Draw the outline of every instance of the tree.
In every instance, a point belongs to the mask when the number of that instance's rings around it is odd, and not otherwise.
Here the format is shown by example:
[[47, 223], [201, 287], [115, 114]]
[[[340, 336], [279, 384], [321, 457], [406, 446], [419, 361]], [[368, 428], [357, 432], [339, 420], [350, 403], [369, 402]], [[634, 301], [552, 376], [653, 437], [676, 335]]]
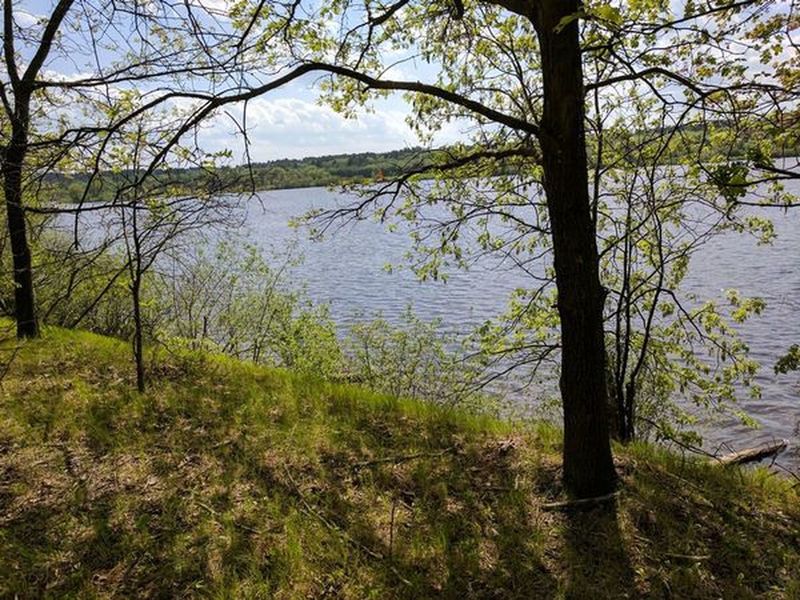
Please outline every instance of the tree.
[[32, 58], [23, 72], [18, 68], [15, 46], [15, 26], [12, 0], [4, 0], [3, 40], [4, 68], [9, 80], [0, 82], [0, 92], [6, 120], [11, 130], [3, 149], [1, 170], [11, 250], [13, 258], [13, 273], [15, 289], [15, 302], [14, 307], [18, 338], [36, 337], [40, 331], [36, 315], [31, 257], [23, 204], [23, 168], [29, 148], [29, 140], [32, 97], [38, 86], [37, 77], [51, 50], [52, 44], [71, 5], [73, 0], [61, 0], [55, 7]]
[[[737, 59], [721, 62], [717, 54], [745, 30], [761, 42], [772, 60], [771, 39], [791, 28], [791, 17], [761, 20], [760, 2], [751, 1], [700, 8], [687, 4], [684, 16], [674, 15], [657, 1], [619, 7], [604, 3], [585, 5], [568, 0], [418, 3], [402, 0], [390, 5], [345, 0], [299, 13], [299, 5], [237, 4], [231, 12], [233, 29], [223, 27], [211, 52], [205, 38], [204, 23], [197, 21], [190, 7], [183, 23], [198, 39], [196, 60], [177, 67], [172, 54], [154, 54], [163, 77], [201, 73], [209, 79], [194, 90], [183, 86], [150, 89], [139, 98], [117, 93], [126, 103], [107, 102], [109, 119], [99, 126], [69, 129], [56, 138], [74, 142], [89, 133], [98, 134], [94, 165], [128, 126], [147, 112], [175, 101], [193, 103], [134, 177], [116, 192], [111, 206], [133, 209], [138, 202], [123, 199], [155, 177], [185, 136], [227, 105], [245, 102], [309, 73], [329, 73], [328, 100], [345, 113], [377, 92], [407, 91], [415, 109], [415, 125], [424, 137], [451, 120], [469, 121], [475, 127], [472, 139], [389, 181], [351, 210], [337, 215], [360, 217], [369, 206], [381, 213], [430, 222], [437, 237], [416, 238], [426, 256], [419, 273], [435, 277], [451, 263], [467, 264], [458, 236], [475, 224], [477, 252], [496, 252], [527, 269], [540, 257], [551, 257], [542, 272], [530, 273], [542, 284], [530, 294], [513, 328], [522, 323], [536, 336], [512, 349], [530, 351], [534, 362], [546, 359], [556, 347], [561, 357], [560, 386], [565, 420], [564, 479], [569, 490], [580, 496], [601, 495], [613, 489], [615, 477], [608, 436], [606, 295], [616, 294], [613, 365], [619, 437], [633, 438], [640, 373], [654, 346], [649, 335], [664, 287], [663, 248], [668, 237], [658, 233], [666, 212], [659, 202], [634, 224], [635, 205], [621, 221], [607, 215], [605, 182], [616, 169], [658, 169], [677, 139], [692, 185], [702, 185], [701, 201], [723, 198], [712, 207], [727, 219], [742, 202], [743, 190], [794, 175], [794, 171], [773, 166], [764, 145], [747, 150], [747, 164], [735, 160], [733, 138], [745, 130], [762, 141], [777, 128], [788, 129], [786, 115], [795, 110], [785, 94], [794, 83], [791, 67], [781, 66], [783, 83], [753, 81]], [[610, 93], [641, 94], [641, 89], [661, 103], [662, 122], [651, 140], [645, 127], [631, 144], [656, 148], [636, 164], [626, 163], [603, 124], [608, 119], [624, 120], [653, 105], [607, 101]], [[386, 78], [386, 47], [435, 64], [439, 71], [432, 84]], [[57, 89], [84, 90], [148, 78], [125, 65], [96, 76], [48, 85]], [[631, 267], [639, 230], [646, 230], [657, 259], [642, 289]], [[618, 290], [601, 284], [601, 260], [623, 247], [622, 277], [610, 276], [603, 284], [620, 281]], [[555, 301], [560, 331], [557, 341], [547, 336], [553, 321], [535, 312]], [[623, 233], [598, 252], [604, 223], [620, 224]], [[425, 216], [425, 206], [440, 201], [447, 204], [451, 218]], [[644, 314], [644, 337], [631, 326], [631, 314]], [[492, 183], [489, 193], [464, 177], [470, 174]], [[730, 218], [735, 227], [763, 228], [763, 223]], [[504, 241], [492, 229], [498, 221], [511, 231]], [[331, 19], [341, 19], [343, 34], [332, 34]], [[434, 172], [439, 179], [426, 188], [420, 180]], [[726, 109], [734, 115], [731, 123], [717, 124]], [[150, 60], [135, 64], [150, 73], [155, 63]], [[587, 111], [587, 91], [593, 97], [594, 115]], [[752, 168], [765, 175], [754, 181], [747, 176]], [[97, 165], [84, 194], [85, 200], [98, 172]], [[144, 18], [134, 3], [130, 18]], [[657, 90], [654, 83], [669, 86], [669, 95]], [[702, 316], [714, 328], [713, 311]], [[733, 27], [725, 24], [731, 15], [739, 17]], [[164, 24], [152, 19], [155, 33]], [[671, 59], [684, 70], [669, 69]], [[666, 48], [654, 42], [669, 38]], [[216, 85], [220, 76], [230, 87]], [[547, 292], [552, 281], [558, 294]], [[594, 126], [587, 138], [586, 122]], [[631, 340], [637, 340], [633, 360]]]
[[[174, 251], [188, 233], [200, 231], [206, 232], [226, 223], [235, 209], [235, 204], [220, 196], [216, 186], [204, 184], [198, 179], [196, 192], [185, 196], [167, 182], [157, 186], [158, 181], [140, 179], [140, 171], [150, 166], [154, 149], [159, 147], [170, 128], [152, 117], [138, 120], [128, 134], [121, 139], [119, 151], [114, 153], [117, 162], [112, 169], [124, 174], [123, 192], [117, 205], [119, 236], [123, 241], [129, 284], [133, 325], [132, 345], [136, 374], [137, 391], [144, 393], [146, 386], [146, 378], [144, 354], [145, 332], [143, 297], [145, 278], [167, 251]], [[197, 149], [176, 153], [191, 165], [196, 156]], [[206, 163], [207, 169], [215, 157], [209, 156]]]
[[[326, 217], [360, 218], [373, 208], [382, 219], [398, 216], [430, 225], [427, 233], [415, 238], [425, 263], [416, 265], [420, 275], [438, 277], [448, 265], [467, 266], [464, 238], [472, 225], [482, 232], [470, 238], [482, 252], [497, 252], [527, 270], [535, 258], [552, 254], [552, 272], [530, 273], [543, 284], [530, 293], [511, 326], [517, 333], [531, 322], [535, 335], [515, 348], [529, 353], [526, 363], [544, 361], [553, 347], [544, 333], [549, 319], [533, 315], [554, 299], [560, 316], [561, 387], [565, 424], [565, 483], [578, 495], [607, 492], [614, 483], [607, 440], [606, 337], [611, 338], [616, 430], [622, 440], [634, 439], [642, 378], [672, 348], [686, 345], [676, 362], [668, 361], [676, 386], [688, 382], [701, 402], [717, 389], [732, 397], [735, 380], [749, 381], [754, 368], [743, 343], [727, 344], [736, 331], [720, 324], [721, 314], [713, 303], [687, 311], [681, 302], [672, 325], [663, 325], [676, 291], [692, 252], [710, 236], [729, 228], [769, 235], [766, 221], [737, 212], [745, 192], [793, 176], [796, 170], [775, 167], [770, 160], [788, 140], [783, 133], [793, 121], [796, 82], [783, 50], [775, 50], [775, 40], [793, 29], [791, 12], [771, 14], [759, 1], [703, 6], [689, 3], [673, 12], [659, 2], [627, 4], [551, 2], [416, 3], [402, 0], [393, 4], [340, 2], [325, 15], [342, 21], [345, 33], [323, 45], [318, 58], [334, 55], [340, 68], [325, 69], [343, 78], [329, 85], [329, 102], [345, 112], [376, 94], [392, 90], [407, 91], [417, 111], [412, 123], [424, 137], [452, 120], [470, 121], [474, 131], [469, 143], [451, 148], [423, 168], [414, 168], [386, 183], [373, 186], [355, 206]], [[630, 251], [610, 280], [600, 286], [597, 240], [611, 223], [623, 231], [602, 250], [604, 258], [640, 242], [654, 250], [639, 254]], [[663, 234], [662, 225], [679, 226], [694, 206], [711, 209], [718, 220], [686, 246], [676, 234]], [[386, 78], [387, 68], [414, 62], [432, 63], [439, 70], [431, 84]], [[753, 55], [736, 50], [744, 38], [752, 42], [783, 80], [763, 82], [746, 64]], [[604, 188], [617, 170], [650, 174], [642, 180], [655, 195], [636, 188], [631, 196]], [[722, 359], [733, 357], [734, 365], [718, 375], [691, 347], [691, 330]], [[643, 220], [615, 220], [604, 198], [621, 197]], [[759, 300], [745, 301], [732, 294], [734, 320], [759, 309]], [[791, 206], [791, 198], [776, 187], [762, 195], [770, 206]], [[603, 332], [605, 294], [614, 293], [614, 304], [604, 317], [616, 322], [614, 330]], [[505, 240], [493, 233], [491, 221], [514, 225]], [[648, 275], [631, 271], [633, 256], [646, 257]], [[450, 217], [432, 216], [426, 206], [439, 203], [448, 206]], [[664, 186], [652, 175], [677, 158]], [[463, 178], [491, 178], [489, 194]], [[527, 190], [542, 185], [546, 213]], [[755, 148], [742, 154], [735, 140], [744, 134]], [[625, 143], [639, 160], [631, 163], [623, 154]], [[385, 48], [400, 59], [386, 66]], [[556, 297], [544, 293], [550, 280], [556, 284]], [[435, 176], [434, 184], [420, 184], [421, 178]], [[670, 347], [653, 336], [670, 336]], [[642, 330], [634, 325], [633, 316], [642, 317]], [[583, 130], [586, 122], [594, 126], [590, 137]], [[604, 131], [607, 120], [619, 125]], [[780, 143], [764, 149], [769, 138]], [[749, 167], [761, 174], [749, 179]], [[678, 192], [671, 200], [662, 190]], [[630, 132], [631, 121], [642, 129]]]
[[[560, 327], [561, 372], [560, 385], [564, 419], [564, 482], [569, 491], [580, 497], [607, 495], [615, 486], [616, 477], [611, 454], [607, 411], [606, 362], [603, 320], [605, 293], [599, 281], [599, 263], [588, 186], [582, 59], [579, 31], [579, 2], [552, 0], [538, 3], [507, 2], [497, 3], [522, 19], [505, 26], [496, 10], [470, 7], [484, 19], [468, 23], [463, 5], [457, 3], [455, 20], [444, 16], [445, 43], [418, 44], [444, 62], [444, 76], [454, 75], [452, 85], [389, 81], [362, 75], [364, 71], [380, 62], [373, 47], [373, 32], [409, 3], [401, 1], [383, 12], [366, 8], [371, 18], [360, 28], [367, 31], [361, 45], [354, 41], [360, 27], [351, 28], [340, 47], [340, 61], [355, 55], [352, 68], [340, 69], [337, 73], [366, 85], [366, 89], [345, 88], [344, 93], [357, 98], [369, 89], [414, 91], [474, 113], [476, 120], [509, 127], [511, 134], [491, 136], [506, 140], [504, 149], [464, 156], [453, 162], [454, 168], [479, 161], [527, 156], [536, 159], [541, 168], [551, 238]], [[516, 108], [501, 98], [499, 110], [486, 104], [486, 96], [503, 96], [503, 91], [484, 86], [483, 81], [461, 79], [451, 69], [456, 60], [450, 57], [458, 35], [446, 31], [448, 27], [461, 28], [465, 39], [487, 25], [502, 30], [510, 41], [517, 28], [534, 32], [539, 46], [528, 46], [529, 51], [536, 51], [540, 59], [534, 62], [541, 75], [541, 106], [529, 106], [541, 116]], [[441, 16], [450, 12], [449, 7], [419, 8], [425, 15], [419, 19], [433, 19], [437, 10]], [[442, 106], [418, 100], [419, 113], [436, 113]], [[521, 74], [524, 95], [532, 91], [527, 72]], [[410, 35], [399, 31], [406, 23], [387, 26], [389, 34]], [[428, 40], [443, 32], [435, 23], [426, 34]], [[468, 90], [451, 91], [460, 83]], [[468, 96], [475, 89], [477, 100]]]
[[542, 61], [542, 81], [543, 103], [540, 141], [543, 163], [544, 185], [552, 231], [554, 262], [561, 329], [562, 370], [560, 384], [564, 415], [564, 479], [567, 486], [579, 496], [606, 494], [613, 486], [615, 478], [608, 432], [605, 347], [603, 323], [605, 292], [600, 284], [598, 255], [591, 211], [584, 125], [585, 119], [582, 60], [577, 16], [580, 5], [576, 2], [554, 0], [535, 4], [538, 10], [527, 14], [537, 31]]
[[[261, 3], [251, 10], [241, 7], [220, 13], [199, 3], [169, 3], [111, 2], [98, 7], [88, 0], [60, 1], [48, 18], [38, 19], [36, 28], [42, 28], [41, 41], [16, 23], [12, 0], [4, 5], [4, 49], [10, 83], [0, 81], [4, 107], [12, 126], [3, 167], [13, 254], [18, 335], [32, 337], [38, 333], [31, 248], [26, 233], [26, 216], [74, 214], [74, 248], [93, 244], [96, 233], [82, 229], [80, 217], [111, 212], [120, 216], [112, 238], [122, 240], [125, 262], [73, 322], [83, 319], [126, 272], [132, 300], [132, 338], [138, 390], [145, 389], [143, 285], [159, 258], [187, 232], [208, 227], [229, 215], [230, 204], [220, 196], [226, 187], [243, 188], [235, 175], [223, 179], [214, 159], [229, 158], [228, 152], [212, 157], [202, 151], [191, 134], [224, 107], [244, 104], [241, 118], [228, 114], [245, 139], [245, 158], [249, 164], [246, 131], [246, 102], [310, 71], [306, 66], [294, 69], [288, 33], [295, 24], [295, 6]], [[51, 176], [78, 175], [83, 186], [77, 205], [63, 207], [63, 191]], [[78, 72], [58, 72], [67, 56], [72, 66], [85, 61], [87, 68]], [[33, 56], [23, 77], [16, 76], [16, 62], [24, 62], [32, 52]], [[98, 253], [115, 248], [113, 239], [100, 240]], [[181, 178], [181, 168], [190, 167], [194, 175], [188, 183]], [[56, 71], [42, 68], [50, 56]], [[244, 168], [245, 176], [254, 185], [253, 172]], [[294, 326], [311, 330], [299, 317]], [[58, 297], [68, 298], [71, 290], [64, 290]], [[296, 348], [285, 355], [298, 355]]]
[[[203, 98], [247, 88], [252, 81], [242, 74], [253, 46], [246, 33], [234, 35], [226, 18], [213, 8], [189, 3], [94, 2], [90, 0], [58, 0], [47, 17], [36, 17], [7, 0], [3, 1], [3, 76], [0, 80], [2, 154], [0, 163], [13, 265], [15, 319], [18, 337], [35, 337], [39, 330], [30, 239], [26, 217], [35, 214], [81, 213], [85, 202], [93, 200], [101, 188], [103, 157], [126, 125], [153, 111], [168, 107], [176, 109], [181, 99]], [[79, 207], [62, 210], [57, 204], [64, 202], [63, 191], [47, 183], [53, 173], [84, 175]], [[20, 15], [26, 19], [26, 27], [17, 23]], [[74, 243], [80, 244], [76, 225]]]
[[[671, 417], [686, 418], [669, 397], [678, 393], [703, 408], [731, 406], [743, 389], [759, 393], [752, 380], [759, 366], [747, 357], [748, 349], [736, 332], [735, 324], [762, 310], [764, 301], [727, 291], [727, 311], [711, 298], [705, 303], [681, 293], [680, 287], [695, 252], [713, 237], [732, 230], [756, 235], [763, 244], [773, 237], [771, 222], [749, 208], [786, 208], [797, 201], [781, 184], [797, 172], [796, 149], [796, 111], [797, 85], [788, 66], [798, 47], [791, 43], [792, 11], [753, 1], [702, 5], [687, 2], [668, 11], [647, 4], [606, 7], [594, 13], [602, 24], [584, 37], [589, 63], [589, 101], [595, 196], [617, 202], [599, 201], [598, 233], [606, 263], [603, 280], [613, 299], [609, 311], [616, 435], [625, 442], [653, 424], [653, 413], [639, 416], [638, 405], [649, 404], [649, 409], [677, 410]], [[658, 421], [659, 433], [675, 433], [667, 422]], [[657, 399], [658, 406], [639, 393], [643, 388]]]

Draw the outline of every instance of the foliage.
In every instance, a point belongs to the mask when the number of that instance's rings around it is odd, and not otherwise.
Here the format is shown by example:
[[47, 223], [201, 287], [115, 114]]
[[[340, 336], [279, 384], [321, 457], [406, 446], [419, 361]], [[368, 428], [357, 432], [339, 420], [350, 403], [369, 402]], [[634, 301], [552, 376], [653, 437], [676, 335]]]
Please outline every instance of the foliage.
[[[164, 214], [166, 199], [190, 189], [200, 198], [209, 198], [221, 190], [379, 179], [365, 194], [384, 201], [374, 207], [380, 219], [402, 218], [417, 222], [415, 270], [422, 278], [446, 278], [448, 269], [465, 267], [489, 253], [531, 274], [531, 287], [513, 297], [506, 314], [477, 333], [488, 361], [515, 362], [532, 373], [558, 351], [548, 217], [542, 201], [542, 164], [538, 137], [544, 90], [535, 24], [516, 3], [400, 2], [388, 8], [379, 2], [343, 0], [305, 9], [243, 1], [229, 6], [230, 23], [201, 19], [213, 44], [188, 36], [175, 23], [188, 23], [179, 6], [166, 6], [142, 19], [159, 44], [141, 47], [140, 78], [156, 77], [166, 48], [194, 58], [195, 71], [180, 73], [178, 88], [157, 99], [160, 117], [141, 145], [133, 123], [120, 124], [151, 97], [130, 79], [113, 95], [92, 93], [96, 80], [46, 83], [80, 101], [83, 117], [98, 115], [112, 123], [100, 138], [105, 154], [93, 154], [90, 143], [68, 144], [72, 136], [96, 134], [62, 120], [56, 128], [34, 127], [39, 147], [66, 142], [53, 161], [47, 153], [33, 161], [41, 204], [67, 196], [129, 202], [131, 193], [160, 199], [152, 212]], [[753, 368], [745, 345], [717, 308], [718, 302], [682, 297], [681, 283], [696, 248], [724, 230], [756, 233], [768, 242], [772, 234], [769, 221], [740, 210], [745, 203], [788, 207], [793, 201], [780, 184], [794, 172], [775, 168], [773, 160], [797, 149], [797, 71], [791, 60], [793, 18], [784, 10], [766, 11], [757, 3], [701, 7], [692, 2], [667, 6], [663, 2], [593, 3], [563, 20], [558, 29], [581, 19], [588, 110], [586, 125], [594, 197], [592, 208], [601, 253], [614, 398], [618, 417], [632, 437], [637, 417], [653, 417], [648, 407], [635, 414], [634, 405], [668, 397], [662, 390], [682, 391], [685, 400], [708, 406], [708, 398], [730, 401], [752, 381]], [[346, 65], [381, 79], [390, 67], [388, 56], [435, 66], [432, 86], [495, 112], [467, 111], [468, 106], [405, 85], [415, 113], [411, 122], [423, 141], [453, 121], [468, 120], [473, 128], [463, 142], [421, 158], [416, 150], [380, 155], [333, 156], [231, 168], [218, 166], [214, 158], [178, 140], [228, 100], [204, 93], [202, 84], [186, 96], [198, 104], [164, 109], [163, 98], [180, 95], [204, 77], [227, 83], [246, 100], [264, 93], [258, 73], [276, 73], [286, 63]], [[352, 78], [324, 82], [325, 100], [348, 116], [386, 88]], [[234, 353], [251, 352], [258, 361], [260, 342], [244, 350], [238, 339], [246, 310], [230, 309]], [[41, 121], [52, 108], [67, 105], [43, 88], [35, 97], [34, 116]], [[757, 298], [733, 307], [731, 319], [759, 312]], [[288, 340], [310, 339], [314, 328], [300, 319]], [[285, 348], [279, 362], [296, 364], [300, 349], [314, 347], [307, 340], [291, 351]], [[76, 19], [72, 33], [96, 46], [95, 27], [84, 32]], [[774, 75], [769, 81], [758, 80], [747, 67], [756, 62]], [[709, 367], [708, 353], [730, 365]], [[108, 16], [115, 22], [127, 23], [125, 11]], [[708, 227], [685, 226], [699, 217]], [[131, 169], [130, 154], [141, 162]], [[165, 168], [178, 162], [189, 169]], [[737, 51], [745, 41], [750, 52]]]
[[[631, 439], [637, 432], [674, 431], [674, 425], [688, 424], [691, 410], [729, 411], [750, 422], [734, 403], [743, 396], [758, 393], [748, 346], [736, 331], [736, 322], [761, 312], [761, 299], [689, 297], [682, 285], [696, 251], [716, 236], [730, 231], [754, 235], [767, 244], [775, 234], [769, 220], [748, 206], [787, 208], [798, 203], [782, 182], [800, 176], [796, 159], [777, 161], [798, 151], [796, 44], [789, 42], [795, 23], [790, 10], [766, 8], [765, 2], [700, 7], [695, 3], [592, 3], [559, 24], [560, 29], [580, 18], [593, 226], [599, 248], [602, 283], [607, 292], [605, 318], [613, 410], [619, 439]], [[557, 359], [559, 343], [550, 220], [545, 204], [541, 131], [545, 91], [539, 45], [531, 4], [511, 2], [401, 2], [389, 8], [369, 0], [333, 2], [324, 14], [349, 25], [346, 35], [332, 35], [318, 58], [336, 48], [336, 60], [381, 80], [391, 65], [414, 61], [432, 65], [425, 90], [409, 82], [386, 81], [386, 87], [346, 79], [329, 83], [325, 99], [336, 109], [350, 115], [386, 89], [405, 90], [415, 112], [409, 121], [425, 142], [453, 121], [468, 124], [461, 142], [436, 155], [434, 162], [386, 182], [363, 186], [356, 208], [323, 214], [322, 219], [361, 219], [370, 208], [381, 221], [404, 220], [414, 222], [412, 266], [421, 278], [446, 278], [449, 269], [466, 268], [487, 256], [530, 274], [530, 287], [512, 296], [506, 313], [477, 332], [487, 356], [507, 366], [516, 364], [529, 380]], [[754, 65], [777, 77], [761, 77]]]
[[651, 155], [663, 140], [637, 140], [638, 150], [632, 150], [620, 125], [607, 125], [606, 151], [610, 157], [618, 143], [619, 160], [632, 166], [605, 173], [598, 206], [598, 230], [601, 241], [601, 263], [603, 282], [610, 291], [606, 315], [612, 402], [617, 423], [617, 434], [622, 440], [640, 434], [674, 435], [676, 428], [693, 423], [698, 407], [703, 415], [728, 411], [749, 425], [754, 423], [735, 405], [740, 398], [760, 394], [753, 380], [759, 365], [749, 357], [749, 345], [740, 337], [736, 326], [764, 310], [762, 298], [744, 298], [734, 290], [728, 290], [723, 297], [706, 299], [687, 293], [683, 284], [698, 251], [717, 236], [731, 234], [731, 230], [759, 237], [766, 244], [771, 240], [771, 222], [717, 208], [717, 182], [705, 180], [681, 165], [665, 166], [647, 170]]
[[158, 284], [161, 305], [160, 326], [154, 338], [167, 341], [173, 339], [195, 349], [210, 349], [257, 363], [289, 367], [304, 373], [314, 373], [322, 377], [329, 377], [340, 372], [342, 359], [334, 324], [329, 317], [327, 305], [312, 305], [302, 289], [289, 283], [291, 266], [299, 259], [290, 253], [280, 257], [277, 267], [270, 266], [258, 247], [236, 243], [221, 243], [215, 247], [199, 246], [194, 254], [173, 262]]
[[784, 374], [793, 371], [800, 370], [800, 345], [795, 344], [790, 347], [787, 353], [778, 360], [774, 368], [776, 374]]
[[[44, 322], [64, 327], [78, 327], [105, 335], [128, 339], [133, 335], [133, 323], [131, 318], [129, 282], [126, 276], [126, 262], [121, 254], [105, 247], [82, 250], [76, 249], [67, 234], [58, 231], [46, 230], [32, 241], [39, 312]], [[152, 322], [152, 314], [147, 314], [144, 319], [148, 323]], [[146, 305], [153, 301], [148, 297]]]
[[487, 392], [479, 393], [479, 382], [483, 367], [477, 360], [469, 360], [466, 348], [460, 347], [456, 337], [442, 333], [440, 320], [425, 322], [416, 317], [409, 306], [400, 316], [398, 325], [393, 325], [382, 318], [359, 322], [352, 325], [344, 342], [344, 350], [347, 357], [347, 377], [368, 387], [394, 396], [429, 400], [441, 403], [487, 407]]
[[[356, 380], [394, 395], [489, 409], [489, 393], [480, 390], [479, 375], [484, 367], [477, 358], [466, 359], [455, 336], [443, 334], [439, 322], [422, 322], [407, 308], [397, 325], [361, 315], [342, 340], [325, 304], [313, 304], [302, 286], [293, 282], [293, 269], [303, 260], [290, 248], [268, 257], [262, 250], [231, 235], [226, 242], [210, 245], [197, 236], [191, 236], [181, 245], [192, 250], [164, 255], [142, 279], [143, 336], [146, 343], [175, 351], [217, 352], [259, 364], [285, 367], [324, 378]], [[134, 334], [126, 259], [119, 246], [102, 246], [90, 252], [77, 252], [66, 235], [46, 229], [34, 241], [38, 299], [44, 322], [65, 327], [77, 327], [101, 334], [130, 340]], [[10, 280], [1, 278], [0, 283], [10, 286]]]
[[[32, 228], [31, 248], [35, 267], [35, 277], [37, 309], [45, 322], [64, 327], [80, 327], [100, 334], [129, 339], [133, 331], [130, 312], [128, 283], [125, 276], [126, 266], [123, 256], [106, 244], [93, 247], [76, 248], [70, 235], [60, 228], [54, 227], [51, 219], [45, 219]], [[13, 314], [14, 293], [9, 253], [3, 253], [0, 259], [0, 314], [9, 316]], [[7, 234], [5, 230], [0, 236], [0, 247], [7, 247]]]
[[193, 254], [172, 262], [154, 281], [157, 328], [150, 337], [170, 347], [217, 352], [259, 364], [281, 366], [327, 379], [358, 381], [373, 389], [397, 396], [488, 410], [490, 406], [490, 394], [482, 389], [480, 376], [485, 368], [479, 352], [469, 359], [456, 336], [442, 333], [439, 321], [425, 322], [416, 317], [409, 306], [400, 316], [398, 324], [391, 324], [384, 319], [357, 315], [341, 341], [326, 304], [312, 304], [303, 288], [292, 283], [292, 270], [302, 259], [289, 250], [268, 260], [259, 248], [239, 242], [225, 242], [213, 247], [199, 245]]

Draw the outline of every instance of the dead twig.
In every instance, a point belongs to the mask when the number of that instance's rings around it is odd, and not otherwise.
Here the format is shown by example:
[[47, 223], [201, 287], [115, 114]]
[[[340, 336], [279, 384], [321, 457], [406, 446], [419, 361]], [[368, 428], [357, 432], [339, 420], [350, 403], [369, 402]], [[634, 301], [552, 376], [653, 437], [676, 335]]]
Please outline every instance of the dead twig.
[[688, 555], [672, 553], [665, 553], [665, 556], [672, 558], [688, 560], [693, 561], [698, 561], [696, 562], [707, 560], [712, 557], [709, 555]]
[[391, 559], [393, 554], [394, 532], [395, 518], [398, 499], [393, 495], [391, 508], [390, 521], [389, 544], [389, 558]]
[[[283, 469], [301, 503], [303, 508], [303, 512], [318, 519], [321, 523], [331, 530], [339, 534], [345, 540], [355, 546], [370, 557], [380, 560], [384, 559], [383, 555], [371, 549], [351, 536], [339, 526], [331, 521], [314, 508], [308, 503], [285, 463]], [[389, 568], [392, 572], [401, 582], [410, 587], [412, 585], [410, 581], [403, 577], [394, 566], [389, 565]]]

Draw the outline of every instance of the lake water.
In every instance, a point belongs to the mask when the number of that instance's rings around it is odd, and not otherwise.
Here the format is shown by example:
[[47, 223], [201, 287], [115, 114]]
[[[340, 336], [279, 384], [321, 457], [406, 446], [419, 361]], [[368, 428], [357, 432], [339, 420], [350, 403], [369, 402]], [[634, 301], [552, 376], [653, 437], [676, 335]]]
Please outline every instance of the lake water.
[[[467, 271], [450, 270], [447, 282], [420, 281], [406, 269], [386, 271], [386, 264], [402, 265], [411, 245], [407, 230], [388, 231], [383, 225], [366, 220], [346, 228], [320, 242], [311, 241], [303, 232], [289, 227], [289, 221], [313, 208], [329, 208], [343, 201], [343, 197], [323, 188], [261, 192], [259, 202], [250, 203], [244, 236], [265, 248], [284, 249], [295, 240], [305, 260], [293, 273], [298, 282], [306, 282], [309, 294], [316, 301], [329, 302], [334, 318], [343, 325], [380, 313], [388, 320], [396, 319], [408, 304], [423, 319], [439, 318], [446, 331], [466, 334], [471, 328], [503, 311], [511, 291], [530, 285], [530, 279], [518, 270], [490, 260], [479, 261]], [[774, 209], [766, 214], [774, 219], [777, 238], [771, 246], [759, 246], [753, 237], [734, 233], [721, 235], [704, 246], [695, 257], [683, 288], [703, 298], [724, 301], [724, 289], [736, 288], [745, 296], [762, 296], [768, 305], [762, 315], [743, 324], [739, 330], [751, 349], [751, 355], [763, 365], [756, 381], [764, 389], [760, 400], [745, 400], [740, 406], [761, 423], [760, 429], [753, 430], [732, 419], [717, 421], [705, 428], [706, 445], [711, 451], [721, 444], [742, 448], [778, 438], [791, 439], [792, 447], [780, 459], [794, 468], [800, 467], [798, 424], [800, 420], [800, 378], [799, 374], [775, 375], [771, 367], [792, 343], [800, 343], [800, 209], [786, 213]], [[519, 398], [519, 402], [533, 402], [532, 392]]]
[[[295, 283], [305, 285], [312, 300], [329, 303], [333, 317], [344, 329], [355, 321], [372, 319], [378, 314], [394, 322], [409, 305], [421, 319], [440, 319], [443, 331], [467, 335], [475, 326], [503, 312], [513, 289], [530, 287], [533, 280], [519, 269], [491, 258], [480, 259], [467, 270], [449, 269], [447, 281], [420, 281], [407, 269], [386, 270], [386, 264], [402, 266], [412, 245], [407, 226], [390, 232], [384, 225], [367, 220], [347, 227], [319, 242], [310, 240], [306, 231], [290, 227], [289, 222], [313, 209], [327, 209], [352, 202], [352, 198], [321, 188], [261, 192], [258, 200], [247, 201], [245, 223], [237, 235], [266, 249], [283, 253], [294, 245], [305, 260], [292, 273]], [[762, 213], [773, 218], [777, 239], [771, 246], [759, 246], [755, 237], [733, 233], [722, 234], [701, 247], [694, 257], [682, 291], [696, 294], [701, 301], [709, 299], [725, 304], [724, 289], [738, 289], [743, 296], [761, 296], [767, 303], [763, 313], [738, 327], [754, 358], [763, 365], [756, 379], [763, 391], [760, 399], [745, 399], [739, 406], [760, 422], [760, 429], [750, 429], [734, 419], [717, 420], [703, 427], [707, 448], [712, 451], [723, 444], [737, 449], [784, 437], [792, 442], [790, 449], [780, 460], [800, 472], [800, 374], [775, 375], [772, 365], [792, 345], [800, 342], [800, 208], [785, 212], [766, 208]], [[555, 382], [540, 378], [542, 386], [513, 394], [513, 401], [523, 407], [535, 406], [543, 391], [554, 392]], [[81, 217], [81, 229], [102, 239], [101, 216], [95, 211]], [[795, 182], [794, 193], [800, 193], [800, 182]], [[71, 217], [62, 222], [71, 229]], [[538, 274], [545, 267], [537, 265]]]

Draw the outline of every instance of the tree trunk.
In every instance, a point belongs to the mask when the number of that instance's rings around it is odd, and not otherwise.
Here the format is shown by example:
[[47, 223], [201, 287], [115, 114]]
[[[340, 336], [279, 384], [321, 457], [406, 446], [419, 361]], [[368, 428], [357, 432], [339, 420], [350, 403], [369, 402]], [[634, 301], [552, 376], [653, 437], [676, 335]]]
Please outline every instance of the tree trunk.
[[560, 385], [564, 416], [563, 476], [565, 485], [569, 492], [579, 497], [599, 496], [610, 493], [615, 487], [616, 479], [610, 445], [603, 318], [605, 295], [599, 281], [599, 260], [591, 214], [584, 123], [585, 112], [582, 68], [577, 13], [580, 5], [574, 0], [543, 0], [534, 5], [534, 22], [540, 45], [542, 63], [544, 100], [540, 140], [542, 151], [545, 189], [553, 239], [554, 262], [561, 328], [562, 362]]
[[[134, 324], [133, 349], [135, 362], [137, 389], [140, 393], [144, 393], [146, 388], [143, 349], [143, 326], [141, 310], [141, 290], [143, 274], [142, 265], [142, 252], [140, 234], [138, 227], [138, 214], [137, 205], [133, 206], [131, 220], [133, 248], [133, 255], [129, 252], [129, 257], [131, 272], [131, 286]], [[123, 219], [123, 227], [125, 226]]]
[[[14, 307], [18, 338], [28, 338], [37, 337], [39, 333], [38, 322], [36, 316], [31, 253], [27, 237], [27, 228], [22, 200], [22, 174], [27, 145], [27, 107], [23, 107], [21, 113], [18, 109], [12, 129], [12, 137], [4, 152], [2, 168], [3, 186], [6, 204], [8, 228], [13, 261], [13, 277], [15, 289], [15, 303]], [[24, 104], [29, 99], [17, 97], [15, 102]]]
[[133, 349], [135, 362], [137, 390], [141, 393], [144, 393], [146, 388], [144, 363], [143, 348], [143, 326], [141, 312], [141, 274], [138, 269], [137, 263], [137, 272], [131, 287], [133, 306], [133, 315], [135, 328], [133, 339]]

